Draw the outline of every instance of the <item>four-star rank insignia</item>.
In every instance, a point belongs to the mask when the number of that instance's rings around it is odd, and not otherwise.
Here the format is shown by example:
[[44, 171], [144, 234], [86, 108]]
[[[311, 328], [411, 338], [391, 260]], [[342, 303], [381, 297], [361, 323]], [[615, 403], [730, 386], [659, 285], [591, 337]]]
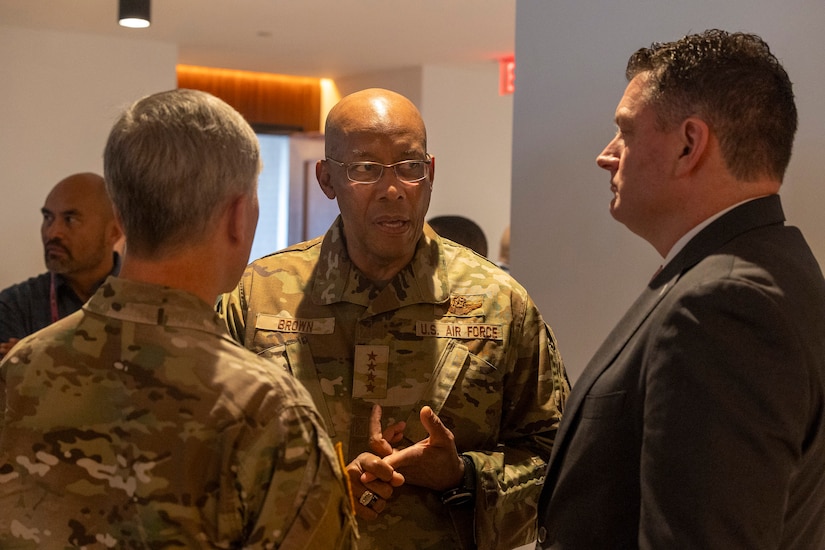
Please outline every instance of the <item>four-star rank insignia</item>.
[[369, 399], [371, 398], [378, 399], [386, 398], [387, 392], [387, 378], [389, 351], [389, 347], [380, 345], [356, 345], [355, 349], [354, 362], [353, 397]]

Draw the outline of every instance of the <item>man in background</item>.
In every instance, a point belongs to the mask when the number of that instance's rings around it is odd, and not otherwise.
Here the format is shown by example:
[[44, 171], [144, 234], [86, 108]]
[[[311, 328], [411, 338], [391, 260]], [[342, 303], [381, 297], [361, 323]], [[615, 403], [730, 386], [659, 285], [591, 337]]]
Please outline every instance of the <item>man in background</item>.
[[508, 224], [503, 231], [499, 241], [498, 265], [504, 270], [508, 272], [510, 271], [510, 225]]
[[111, 203], [106, 192], [103, 176], [92, 173], [79, 173], [67, 177], [56, 184], [47, 197], [41, 210], [43, 218], [41, 233], [47, 272], [0, 291], [0, 359], [19, 339], [32, 333], [79, 309], [89, 298], [108, 275], [117, 275], [120, 259], [114, 249], [121, 236], [121, 231], [114, 217]]
[[431, 218], [427, 222], [440, 236], [465, 246], [486, 257], [488, 250], [488, 245], [485, 234], [478, 224], [466, 217], [457, 215], [444, 215]]
[[186, 89], [150, 95], [129, 107], [113, 126], [103, 155], [106, 182], [129, 245], [119, 277], [109, 277], [79, 311], [20, 341], [0, 365], [0, 547], [238, 548], [354, 549], [354, 515], [338, 459], [306, 390], [279, 365], [260, 359], [234, 342], [213, 310], [216, 297], [236, 285], [247, 261], [258, 218], [257, 179], [260, 168], [258, 139], [239, 113], [212, 95]]
[[786, 224], [778, 193], [790, 158], [798, 118], [790, 79], [765, 42], [755, 35], [712, 30], [636, 51], [625, 69], [629, 83], [615, 113], [617, 133], [596, 160], [610, 175], [612, 217], [650, 243], [664, 257], [663, 266], [591, 360], [574, 387], [553, 452], [540, 508], [539, 548], [603, 548], [804, 549], [825, 547], [825, 280], [800, 230]]
[[338, 203], [340, 214], [325, 235], [257, 260], [248, 267], [237, 288], [220, 303], [232, 336], [260, 355], [289, 357], [291, 372], [308, 387], [333, 439], [343, 445], [359, 518], [360, 549], [512, 549], [535, 541], [537, 498], [569, 387], [555, 339], [526, 290], [489, 260], [436, 234], [425, 222], [434, 180], [434, 159], [428, 154], [425, 125], [418, 110], [407, 98], [388, 90], [368, 89], [346, 96], [330, 111], [326, 124], [326, 158], [316, 164], [316, 175], [324, 194]]

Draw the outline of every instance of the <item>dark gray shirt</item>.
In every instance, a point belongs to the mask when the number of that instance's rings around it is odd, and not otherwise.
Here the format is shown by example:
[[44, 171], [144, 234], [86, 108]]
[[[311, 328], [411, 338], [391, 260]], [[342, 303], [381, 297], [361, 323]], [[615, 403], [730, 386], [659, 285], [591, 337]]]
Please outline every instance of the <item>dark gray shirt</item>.
[[[5, 342], [12, 338], [22, 338], [53, 323], [50, 301], [51, 273], [46, 272], [0, 291], [0, 342]], [[58, 314], [58, 318], [62, 318], [80, 309], [84, 303], [76, 294], [63, 276], [55, 274], [55, 295]], [[120, 256], [114, 252], [114, 265], [110, 275], [118, 275], [120, 267]], [[98, 284], [103, 283], [104, 277]]]

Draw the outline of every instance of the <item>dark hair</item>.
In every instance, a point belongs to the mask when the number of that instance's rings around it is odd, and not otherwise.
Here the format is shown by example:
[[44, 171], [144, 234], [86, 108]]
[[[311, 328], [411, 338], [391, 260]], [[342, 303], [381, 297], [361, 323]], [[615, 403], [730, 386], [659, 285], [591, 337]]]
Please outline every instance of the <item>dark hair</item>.
[[780, 63], [760, 37], [753, 34], [733, 33], [712, 29], [699, 34], [689, 35], [675, 42], [655, 43], [634, 53], [627, 63], [626, 76], [628, 81], [645, 72], [649, 103], [656, 109], [658, 122], [662, 129], [671, 128], [690, 116], [697, 116], [707, 122], [719, 140], [722, 154], [729, 170], [740, 181], [750, 181], [766, 175], [781, 181], [790, 160], [797, 123], [797, 113], [791, 81]]
[[483, 256], [487, 257], [488, 247], [487, 241], [482, 229], [474, 222], [466, 217], [455, 215], [447, 215], [443, 216], [437, 216], [428, 220], [429, 225], [441, 236], [471, 249]]

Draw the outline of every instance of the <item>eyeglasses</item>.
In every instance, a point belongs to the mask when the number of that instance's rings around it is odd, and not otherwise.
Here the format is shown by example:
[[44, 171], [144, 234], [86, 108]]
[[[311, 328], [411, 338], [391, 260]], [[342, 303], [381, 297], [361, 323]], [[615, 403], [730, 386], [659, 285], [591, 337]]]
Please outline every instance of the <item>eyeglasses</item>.
[[385, 164], [369, 161], [362, 161], [345, 163], [326, 156], [326, 160], [345, 168], [349, 180], [354, 183], [363, 184], [374, 184], [380, 180], [385, 168], [393, 168], [397, 179], [402, 182], [409, 184], [416, 184], [428, 177], [428, 167], [432, 161], [428, 153], [425, 160], [405, 160], [390, 164]]

